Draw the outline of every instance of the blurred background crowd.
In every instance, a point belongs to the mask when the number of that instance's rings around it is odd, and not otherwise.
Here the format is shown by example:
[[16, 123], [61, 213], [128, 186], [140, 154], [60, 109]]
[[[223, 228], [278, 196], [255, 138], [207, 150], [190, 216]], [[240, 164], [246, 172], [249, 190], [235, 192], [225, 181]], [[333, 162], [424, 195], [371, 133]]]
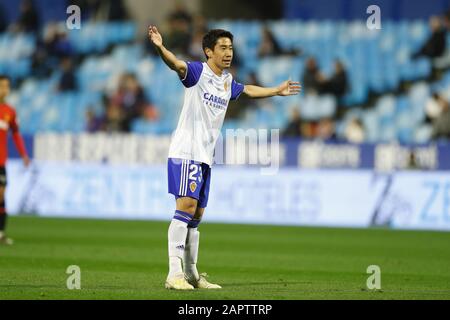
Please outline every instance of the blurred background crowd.
[[[376, 142], [426, 143], [432, 141], [449, 141], [450, 135], [450, 9], [419, 19], [382, 20], [382, 30], [369, 30], [365, 20], [368, 16], [364, 10], [358, 20], [243, 18], [218, 17], [208, 18], [197, 12], [192, 12], [180, 1], [172, 1], [171, 9], [158, 26], [162, 33], [165, 46], [183, 60], [204, 60], [201, 43], [203, 35], [210, 28], [224, 28], [235, 35], [235, 48], [232, 72], [240, 83], [273, 86], [288, 78], [302, 82], [303, 90], [301, 96], [288, 99], [249, 100], [243, 97], [229, 107], [224, 128], [281, 128], [283, 137], [359, 143]], [[103, 0], [53, 1], [54, 6], [49, 8], [50, 0], [23, 0], [19, 2], [4, 0], [0, 2], [0, 73], [8, 75], [13, 80], [14, 90], [9, 100], [18, 110], [23, 132], [30, 134], [41, 132], [131, 132], [141, 134], [169, 135], [176, 125], [183, 98], [182, 86], [177, 77], [160, 60], [147, 38], [145, 25], [136, 22], [125, 0]], [[65, 20], [54, 17], [66, 17], [66, 7], [73, 4], [78, 5], [82, 13], [82, 25], [80, 30], [68, 30]]]

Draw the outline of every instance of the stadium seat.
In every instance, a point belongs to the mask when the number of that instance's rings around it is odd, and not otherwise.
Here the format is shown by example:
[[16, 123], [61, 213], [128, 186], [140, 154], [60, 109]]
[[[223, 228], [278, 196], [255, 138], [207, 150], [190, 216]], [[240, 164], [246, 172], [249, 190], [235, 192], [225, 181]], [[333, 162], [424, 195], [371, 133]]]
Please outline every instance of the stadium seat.
[[[29, 77], [31, 70], [31, 56], [35, 50], [36, 37], [23, 35], [13, 36], [8, 33], [0, 34], [0, 72], [5, 73], [16, 79], [26, 79], [16, 93], [17, 108], [24, 123], [31, 132], [38, 130], [51, 130], [79, 132], [84, 129], [85, 113], [88, 107], [101, 114], [101, 91], [110, 90], [110, 83], [123, 72], [134, 72], [152, 101], [161, 111], [161, 120], [157, 124], [136, 123], [136, 130], [140, 132], [169, 132], [175, 127], [183, 97], [183, 88], [174, 73], [167, 68], [159, 58], [145, 55], [143, 45], [130, 43], [137, 35], [137, 25], [129, 22], [97, 23], [86, 22], [81, 30], [71, 30], [69, 37], [78, 53], [85, 53], [86, 57], [77, 72], [81, 91], [51, 100], [60, 72], [54, 72], [49, 79], [37, 81]], [[346, 106], [356, 106], [367, 102], [369, 91], [374, 91], [380, 94], [396, 90], [402, 80], [416, 81], [427, 77], [431, 71], [431, 64], [427, 59], [412, 60], [410, 56], [429, 37], [430, 31], [426, 21], [383, 21], [383, 32], [370, 32], [363, 21], [354, 22], [309, 20], [273, 21], [266, 22], [284, 49], [299, 48], [305, 53], [302, 57], [277, 57], [258, 59], [257, 52], [261, 39], [262, 22], [257, 21], [241, 21], [224, 20], [210, 22], [211, 27], [225, 28], [235, 33], [236, 47], [242, 58], [243, 65], [236, 78], [244, 80], [248, 72], [255, 71], [262, 85], [273, 86], [288, 78], [299, 80], [303, 75], [306, 56], [312, 55], [318, 60], [322, 73], [332, 75], [334, 61], [338, 58], [346, 64], [350, 85], [350, 91], [343, 100]], [[432, 92], [439, 92], [450, 98], [450, 72], [446, 72], [441, 81], [431, 84], [421, 83], [413, 85], [407, 94], [396, 98], [392, 96], [382, 97], [368, 112], [357, 108], [348, 112], [357, 110], [367, 127], [369, 141], [397, 139], [404, 141], [418, 141], [426, 138], [427, 129], [421, 127], [425, 116], [424, 105]], [[301, 106], [302, 115], [305, 120], [316, 120], [334, 115], [336, 110], [336, 101], [330, 97], [303, 96], [293, 99], [270, 99], [273, 108], [249, 112], [246, 118], [233, 122], [228, 125], [277, 127], [287, 124], [288, 116], [284, 111], [293, 101]], [[350, 118], [346, 116], [338, 125], [341, 134]], [[56, 114], [64, 120], [57, 124], [53, 123]], [[115, 46], [110, 53], [106, 53], [106, 48]]]
[[422, 125], [415, 130], [414, 137], [414, 142], [420, 144], [426, 143], [430, 141], [432, 136], [432, 132], [433, 130], [431, 125]]

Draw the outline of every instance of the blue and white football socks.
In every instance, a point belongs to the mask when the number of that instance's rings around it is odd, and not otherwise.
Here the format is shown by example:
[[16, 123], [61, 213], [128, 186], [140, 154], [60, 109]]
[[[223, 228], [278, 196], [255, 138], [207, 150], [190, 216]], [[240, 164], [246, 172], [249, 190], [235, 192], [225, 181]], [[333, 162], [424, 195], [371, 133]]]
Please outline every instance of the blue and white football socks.
[[197, 228], [200, 220], [192, 220], [188, 226], [188, 230], [186, 242], [186, 248], [184, 258], [184, 270], [186, 275], [189, 279], [193, 279], [197, 280], [199, 279], [199, 275], [196, 264], [197, 264], [199, 244], [199, 239], [200, 233]]
[[168, 234], [168, 241], [169, 263], [169, 273], [168, 278], [179, 276], [183, 274], [183, 270], [182, 266], [184, 257], [186, 242], [188, 231], [187, 227], [193, 216], [188, 213], [181, 211], [177, 210], [173, 218], [169, 227]]

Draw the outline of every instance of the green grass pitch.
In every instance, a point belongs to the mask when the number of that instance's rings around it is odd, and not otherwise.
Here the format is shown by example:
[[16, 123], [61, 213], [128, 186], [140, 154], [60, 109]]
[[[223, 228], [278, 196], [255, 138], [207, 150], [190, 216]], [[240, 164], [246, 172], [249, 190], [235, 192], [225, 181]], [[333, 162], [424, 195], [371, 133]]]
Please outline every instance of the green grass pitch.
[[[167, 291], [163, 286], [167, 270], [167, 222], [79, 220], [75, 219], [51, 219], [24, 217], [12, 217], [9, 221], [9, 234], [17, 241], [12, 247], [0, 246], [0, 299], [216, 299], [450, 299], [450, 233], [439, 232], [397, 231], [374, 229], [340, 229], [212, 224], [204, 223], [200, 228], [201, 236], [199, 264], [199, 272], [208, 272], [211, 281], [222, 285], [223, 289], [218, 291], [196, 290], [192, 292]], [[67, 277], [66, 270], [69, 265], [78, 265], [81, 269], [81, 290], [68, 290], [66, 286]], [[378, 265], [381, 269], [381, 290], [373, 291], [367, 289], [366, 282], [369, 275], [365, 271], [369, 265]]]

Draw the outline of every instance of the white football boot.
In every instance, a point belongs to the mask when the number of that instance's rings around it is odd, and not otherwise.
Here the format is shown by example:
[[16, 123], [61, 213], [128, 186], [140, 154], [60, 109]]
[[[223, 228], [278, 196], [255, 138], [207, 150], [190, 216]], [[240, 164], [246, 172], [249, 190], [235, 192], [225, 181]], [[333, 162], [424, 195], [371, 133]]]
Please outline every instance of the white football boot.
[[202, 289], [220, 289], [222, 288], [220, 285], [211, 283], [206, 280], [206, 278], [209, 276], [205, 273], [201, 273], [203, 274], [200, 274], [199, 279], [192, 278], [188, 278], [188, 282], [195, 288]]
[[10, 238], [9, 238], [5, 235], [4, 235], [0, 237], [0, 244], [6, 245], [10, 246], [14, 244], [14, 241]]
[[165, 286], [166, 289], [183, 290], [194, 290], [194, 287], [190, 284], [189, 284], [184, 275], [185, 274], [180, 274], [166, 279]]

